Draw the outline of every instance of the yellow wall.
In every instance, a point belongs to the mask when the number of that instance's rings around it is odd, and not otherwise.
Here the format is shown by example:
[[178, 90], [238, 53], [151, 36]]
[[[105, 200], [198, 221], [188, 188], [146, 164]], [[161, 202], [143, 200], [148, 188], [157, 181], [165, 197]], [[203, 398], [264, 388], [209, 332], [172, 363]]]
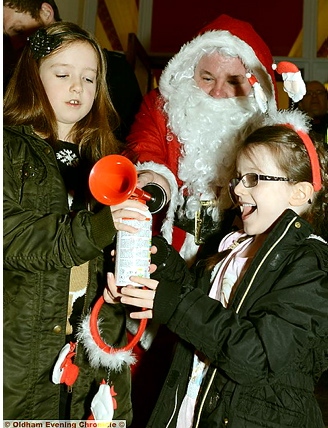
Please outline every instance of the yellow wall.
[[[328, 0], [318, 0], [318, 25], [317, 30], [318, 28], [317, 41], [317, 49], [319, 50], [322, 45], [328, 36], [328, 24], [327, 26], [328, 18]], [[288, 56], [293, 57], [302, 57], [303, 30], [301, 30]]]
[[[135, 0], [105, 0], [106, 5], [114, 25], [114, 26], [124, 52], [127, 48], [128, 33], [131, 32], [137, 33], [138, 27], [138, 10]], [[102, 47], [113, 50], [111, 43], [106, 34], [106, 32], [99, 16], [97, 16], [95, 34]]]

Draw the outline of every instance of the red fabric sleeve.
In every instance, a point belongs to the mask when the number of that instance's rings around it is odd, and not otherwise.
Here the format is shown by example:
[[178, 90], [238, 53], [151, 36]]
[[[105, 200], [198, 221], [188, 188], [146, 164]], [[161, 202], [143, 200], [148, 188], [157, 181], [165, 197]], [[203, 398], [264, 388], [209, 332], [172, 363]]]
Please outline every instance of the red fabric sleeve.
[[131, 128], [130, 133], [127, 138], [127, 145], [123, 154], [129, 158], [134, 164], [138, 161], [142, 163], [150, 161], [167, 166], [177, 177], [178, 163], [180, 155], [180, 144], [174, 134], [167, 129], [167, 122], [165, 114], [163, 110], [164, 101], [157, 88], [145, 95], [139, 111]]

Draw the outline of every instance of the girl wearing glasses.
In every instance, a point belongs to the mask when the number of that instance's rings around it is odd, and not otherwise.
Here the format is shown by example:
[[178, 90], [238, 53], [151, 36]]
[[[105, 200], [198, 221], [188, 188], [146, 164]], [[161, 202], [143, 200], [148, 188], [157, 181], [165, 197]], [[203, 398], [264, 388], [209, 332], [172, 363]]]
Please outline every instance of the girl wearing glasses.
[[328, 263], [327, 228], [328, 158], [309, 137], [305, 116], [299, 111], [278, 113], [250, 135], [242, 145], [237, 155], [236, 176], [230, 183], [230, 190], [235, 203], [240, 207], [244, 230], [227, 235], [218, 246], [218, 252], [210, 259], [200, 261], [189, 271], [178, 253], [161, 238], [155, 237], [153, 242], [157, 249], [152, 261], [158, 266], [150, 279], [131, 277], [147, 289], [126, 287], [117, 292], [111, 275], [105, 298], [112, 303], [114, 298], [124, 303], [146, 308], [143, 312], [133, 312], [130, 317], [137, 318], [148, 317], [159, 323], [165, 324], [180, 337], [174, 360], [158, 401], [147, 427], [176, 427], [289, 428], [323, 428], [322, 415], [313, 391], [317, 380], [328, 365]]

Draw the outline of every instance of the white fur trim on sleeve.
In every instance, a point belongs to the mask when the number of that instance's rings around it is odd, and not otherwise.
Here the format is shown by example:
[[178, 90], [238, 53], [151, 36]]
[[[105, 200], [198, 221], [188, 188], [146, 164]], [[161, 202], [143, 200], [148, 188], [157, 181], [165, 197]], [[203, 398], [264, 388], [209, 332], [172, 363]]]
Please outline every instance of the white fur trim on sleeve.
[[163, 223], [162, 229], [161, 230], [164, 237], [171, 245], [172, 241], [173, 225], [174, 218], [174, 214], [177, 209], [177, 207], [181, 201], [179, 201], [178, 188], [177, 182], [175, 177], [173, 173], [164, 165], [160, 164], [150, 161], [151, 162], [137, 163], [136, 165], [137, 171], [140, 172], [144, 170], [150, 170], [164, 177], [168, 181], [170, 188], [171, 194], [171, 198], [168, 207], [167, 211], [166, 218]]
[[193, 262], [199, 248], [199, 246], [195, 244], [195, 238], [192, 234], [188, 233], [186, 233], [186, 237], [184, 242], [181, 248], [179, 253], [189, 265]]

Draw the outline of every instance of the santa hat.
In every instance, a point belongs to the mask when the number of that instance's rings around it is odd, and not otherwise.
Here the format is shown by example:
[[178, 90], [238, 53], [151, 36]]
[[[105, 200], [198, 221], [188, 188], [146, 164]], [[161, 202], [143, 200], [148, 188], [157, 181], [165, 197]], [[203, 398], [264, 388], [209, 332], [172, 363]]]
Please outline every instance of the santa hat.
[[[276, 96], [277, 94], [276, 89], [275, 76], [272, 68], [273, 60], [272, 55], [268, 46], [256, 32], [251, 24], [247, 22], [233, 18], [225, 14], [223, 14], [201, 29], [200, 34], [203, 34], [208, 31], [224, 30], [229, 32], [232, 35], [246, 43], [254, 52], [260, 63], [264, 66], [272, 81], [275, 88]], [[246, 66], [248, 62], [243, 61]], [[242, 55], [241, 51], [238, 56]]]
[[239, 57], [247, 70], [255, 79], [261, 87], [267, 102], [269, 110], [276, 110], [277, 107], [276, 102], [277, 94], [274, 71], [272, 67], [273, 59], [270, 50], [266, 44], [249, 23], [231, 17], [227, 15], [221, 15], [204, 27], [194, 39], [182, 46], [180, 50], [169, 62], [163, 72], [160, 79], [159, 86], [161, 92], [165, 98], [168, 98], [171, 91], [174, 91], [182, 77], [191, 78], [194, 74], [194, 68], [206, 50], [213, 48], [225, 48], [229, 54]]
[[281, 74], [284, 82], [284, 89], [295, 102], [300, 101], [306, 92], [304, 83], [297, 66], [289, 62], [283, 62], [275, 65], [269, 48], [263, 40], [249, 23], [223, 14], [204, 27], [192, 41], [185, 44], [175, 56], [168, 63], [160, 78], [159, 87], [164, 98], [169, 98], [170, 93], [175, 90], [181, 79], [193, 77], [195, 66], [206, 51], [212, 48], [223, 48], [231, 55], [240, 57], [247, 71], [246, 76], [249, 80], [254, 90], [255, 97], [262, 112], [275, 111], [277, 107], [277, 90], [274, 70]]

